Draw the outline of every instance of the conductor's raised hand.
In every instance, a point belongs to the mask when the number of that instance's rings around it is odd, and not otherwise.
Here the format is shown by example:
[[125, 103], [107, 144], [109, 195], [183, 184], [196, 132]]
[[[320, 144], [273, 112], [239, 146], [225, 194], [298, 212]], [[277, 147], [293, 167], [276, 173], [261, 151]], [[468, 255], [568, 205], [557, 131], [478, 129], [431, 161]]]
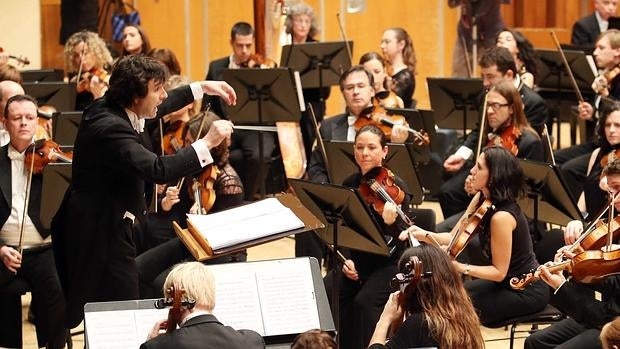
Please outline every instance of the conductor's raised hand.
[[230, 138], [233, 131], [233, 125], [230, 121], [226, 120], [216, 120], [212, 124], [207, 133], [202, 139], [207, 143], [208, 149], [212, 149], [219, 145], [223, 140]]
[[235, 105], [237, 100], [236, 94], [233, 88], [229, 84], [224, 81], [213, 81], [204, 81], [200, 82], [203, 92], [207, 94], [221, 97], [227, 105]]

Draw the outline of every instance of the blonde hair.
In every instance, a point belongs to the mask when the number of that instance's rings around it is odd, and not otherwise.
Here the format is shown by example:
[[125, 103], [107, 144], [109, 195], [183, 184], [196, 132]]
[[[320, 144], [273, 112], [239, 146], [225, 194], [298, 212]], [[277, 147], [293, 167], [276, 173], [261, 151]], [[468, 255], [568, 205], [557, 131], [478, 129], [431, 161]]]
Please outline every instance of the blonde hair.
[[610, 349], [615, 346], [616, 347], [620, 347], [620, 317], [616, 317], [614, 320], [604, 325], [601, 331], [600, 335], [600, 339], [602, 343], [602, 347], [605, 349]]
[[88, 31], [81, 31], [75, 33], [69, 37], [64, 47], [65, 73], [73, 73], [78, 71], [79, 66], [75, 66], [72, 57], [75, 46], [83, 41], [95, 58], [96, 62], [96, 67], [106, 69], [112, 65], [113, 59], [102, 38], [96, 33]]
[[185, 299], [191, 299], [195, 300], [197, 305], [205, 308], [210, 312], [215, 306], [215, 283], [213, 275], [206, 266], [199, 262], [187, 262], [175, 266], [168, 275], [163, 286], [163, 292], [166, 297], [172, 297], [167, 290], [173, 285], [180, 288], [185, 291], [184, 296]]

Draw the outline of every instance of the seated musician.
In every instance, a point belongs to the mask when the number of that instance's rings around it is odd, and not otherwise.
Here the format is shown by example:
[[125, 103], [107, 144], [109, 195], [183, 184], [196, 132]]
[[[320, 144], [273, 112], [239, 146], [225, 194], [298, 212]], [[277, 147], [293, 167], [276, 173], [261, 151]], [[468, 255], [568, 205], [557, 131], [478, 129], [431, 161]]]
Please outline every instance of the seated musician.
[[496, 45], [507, 48], [511, 53], [516, 64], [517, 73], [524, 84], [530, 88], [534, 88], [536, 75], [538, 70], [539, 60], [532, 44], [521, 32], [508, 28], [504, 28], [496, 37]]
[[[378, 321], [368, 349], [392, 348], [397, 349], [425, 347], [482, 349], [484, 345], [479, 320], [472, 303], [463, 286], [462, 278], [455, 269], [446, 253], [435, 245], [423, 243], [419, 246], [410, 248], [403, 253], [398, 264], [400, 273], [409, 278], [402, 280], [400, 290], [391, 294]], [[415, 255], [421, 264], [421, 274], [416, 273], [412, 260]], [[388, 333], [392, 333], [388, 341]]]
[[[486, 129], [489, 136], [483, 137], [488, 134], [483, 132], [482, 146], [501, 145], [519, 158], [543, 161], [544, 154], [542, 142], [537, 134], [530, 126], [524, 114], [522, 100], [517, 90], [510, 81], [502, 81], [491, 87], [487, 95], [486, 120]], [[470, 200], [470, 196], [476, 193], [471, 188], [468, 176], [470, 170], [474, 165], [467, 164], [441, 186], [444, 188], [452, 188], [451, 190], [442, 194], [443, 199], [441, 202], [444, 213], [457, 211], [451, 216], [446, 216], [444, 221], [438, 225], [438, 231], [450, 231], [461, 215]]]
[[[263, 178], [259, 178], [260, 154], [258, 132], [249, 130], [237, 130], [232, 134], [230, 161], [242, 180], [245, 190], [245, 200], [252, 201], [257, 193], [261, 182], [265, 180], [267, 169], [267, 165], [276, 146], [274, 134], [267, 132], [263, 133], [262, 141], [263, 167]], [[245, 22], [239, 22], [234, 24], [231, 30], [230, 43], [232, 50], [232, 55], [211, 61], [207, 75], [208, 80], [222, 80], [222, 74], [225, 69], [235, 69], [246, 67], [257, 59], [258, 55], [253, 54], [254, 36], [254, 31], [250, 24]], [[227, 118], [228, 116], [220, 100], [216, 97], [205, 97], [203, 104], [203, 109], [209, 104], [212, 111], [222, 118]]]
[[161, 333], [161, 328], [166, 325], [166, 319], [161, 320], [156, 323], [148, 335], [147, 341], [140, 346], [141, 349], [173, 348], [184, 349], [219, 349], [223, 348], [232, 349], [252, 349], [265, 348], [264, 339], [257, 333], [250, 330], [237, 330], [223, 324], [212, 314], [215, 304], [215, 283], [213, 275], [207, 267], [197, 262], [190, 262], [176, 265], [166, 279], [163, 290], [168, 298], [174, 297], [166, 291], [173, 285], [185, 291], [183, 296], [185, 300], [193, 299], [196, 303], [190, 310], [182, 306], [179, 324], [179, 328], [167, 333]]
[[[0, 196], [0, 258], [2, 262], [0, 266], [0, 293], [16, 279], [25, 281], [32, 290], [32, 301], [37, 305], [33, 308], [37, 335], [38, 347], [57, 348], [64, 348], [68, 332], [64, 325], [64, 300], [52, 250], [50, 231], [43, 227], [39, 215], [39, 210], [41, 202], [42, 174], [33, 175], [27, 211], [27, 215], [23, 215], [28, 195], [25, 191], [29, 170], [29, 164], [25, 163], [25, 152], [33, 140], [38, 123], [36, 99], [26, 95], [15, 95], [6, 102], [6, 113], [3, 124], [10, 137], [10, 143], [0, 148], [0, 171], [1, 175]], [[0, 301], [2, 312], [0, 319], [0, 347], [22, 348], [21, 294], [3, 294]]]
[[[397, 270], [395, 263], [398, 257], [399, 252], [403, 250], [404, 243], [396, 239], [402, 226], [397, 215], [397, 206], [387, 202], [381, 213], [371, 209], [374, 217], [379, 224], [384, 235], [391, 236], [394, 241], [391, 246], [395, 252], [393, 256], [383, 256], [352, 250], [340, 270], [336, 268], [329, 273], [324, 279], [328, 296], [331, 296], [331, 290], [333, 277], [331, 273], [338, 273], [340, 289], [340, 327], [339, 340], [342, 348], [365, 348], [369, 342], [375, 325], [390, 294], [389, 282]], [[354, 150], [355, 160], [361, 170], [344, 180], [343, 185], [348, 187], [357, 188], [363, 183], [375, 178], [382, 169], [382, 162], [388, 152], [387, 141], [383, 132], [376, 125], [366, 125], [359, 130], [355, 138]], [[404, 183], [399, 177], [394, 176], [395, 183], [405, 194], [400, 206], [407, 209], [411, 198]]]
[[[214, 179], [210, 178], [206, 180], [212, 183], [205, 183], [202, 171], [194, 176], [185, 177], [180, 187], [175, 183], [165, 188], [165, 194], [160, 204], [160, 211], [156, 213], [157, 219], [150, 219], [147, 230], [150, 235], [152, 230], [156, 229], [160, 238], [160, 244], [139, 255], [136, 259], [139, 271], [141, 298], [157, 297], [167, 274], [172, 266], [185, 260], [193, 258], [180, 239], [176, 236], [172, 224], [174, 220], [183, 228], [187, 228], [186, 213], [198, 213], [198, 207], [194, 192], [197, 186], [211, 185], [213, 189], [207, 196], [215, 195], [212, 207], [202, 207], [202, 213], [208, 213], [216, 212], [241, 205], [243, 201], [243, 186], [236, 172], [228, 162], [230, 140], [228, 139], [212, 150], [211, 154], [218, 169]], [[187, 125], [185, 136], [185, 144], [191, 144], [196, 137], [205, 117], [202, 134], [206, 133], [214, 121], [219, 119], [214, 113], [194, 117]], [[223, 263], [247, 260], [246, 251], [211, 259], [207, 263]], [[162, 237], [168, 237], [168, 241], [164, 242]], [[198, 189], [201, 193], [208, 188]], [[198, 185], [194, 180], [198, 180]]]
[[[492, 47], [485, 52], [480, 59], [480, 65], [484, 89], [489, 90], [491, 86], [503, 81], [510, 81], [517, 90], [522, 102], [524, 115], [531, 127], [540, 135], [548, 117], [545, 102], [537, 93], [522, 83], [517, 71], [516, 65], [511, 53], [505, 47]], [[464, 210], [469, 200], [463, 195], [462, 184], [468, 170], [465, 170], [465, 175], [460, 173], [461, 180], [447, 181], [439, 189], [439, 200], [444, 217], [449, 217]], [[476, 149], [480, 130], [475, 128], [468, 135], [462, 146], [445, 160], [443, 167], [447, 173], [459, 173], [470, 161]], [[542, 150], [537, 153], [542, 154]], [[499, 109], [507, 109], [503, 107]]]
[[0, 81], [0, 146], [4, 146], [9, 143], [10, 138], [8, 131], [4, 127], [4, 117], [5, 107], [9, 98], [16, 95], [21, 94], [25, 94], [24, 90], [20, 84], [16, 82], [12, 81]]
[[385, 60], [378, 52], [368, 52], [361, 56], [359, 64], [364, 66], [364, 68], [372, 74], [374, 79], [375, 98], [376, 98], [381, 106], [387, 108], [403, 108], [404, 106], [403, 100], [393, 91], [389, 90], [388, 88], [391, 83], [391, 77], [388, 76]]
[[325, 331], [318, 329], [313, 329], [304, 332], [296, 336], [291, 345], [290, 349], [338, 349], [336, 342], [333, 336], [329, 333]]
[[113, 62], [111, 55], [103, 39], [99, 37], [97, 33], [86, 31], [79, 31], [70, 36], [65, 45], [64, 50], [65, 70], [70, 81], [76, 83], [77, 90], [76, 105], [76, 110], [80, 111], [85, 109], [93, 100], [103, 96], [107, 90], [109, 78], [109, 71]]
[[[435, 233], [424, 230], [414, 225], [407, 230], [419, 240], [431, 243], [436, 242], [442, 245], [450, 245], [455, 249], [463, 247], [462, 243], [455, 244], [450, 242], [468, 235], [467, 231], [475, 233], [476, 230], [465, 228], [471, 223], [476, 223], [483, 254], [487, 260], [488, 265], [473, 265], [452, 261], [458, 271], [475, 279], [466, 282], [465, 286], [479, 314], [481, 323], [485, 326], [492, 327], [507, 319], [534, 313], [543, 309], [547, 305], [549, 289], [543, 282], [536, 282], [523, 291], [515, 291], [507, 284], [511, 277], [520, 275], [538, 266], [533, 250], [533, 246], [526, 218], [517, 203], [517, 199], [524, 194], [524, 179], [523, 172], [516, 157], [504, 148], [497, 146], [485, 148], [478, 158], [476, 166], [471, 169], [471, 187], [478, 192], [451, 233]], [[483, 213], [485, 206], [487, 210]]]
[[[562, 347], [567, 349], [574, 348], [586, 349], [603, 348], [599, 336], [602, 326], [620, 315], [620, 275], [607, 276], [601, 283], [593, 285], [580, 284], [578, 280], [573, 279], [567, 280], [560, 270], [552, 272], [545, 266], [540, 266], [540, 278], [550, 286], [554, 291], [550, 299], [551, 303], [569, 317], [527, 337], [525, 343], [525, 348], [533, 349]], [[616, 194], [620, 191], [620, 159], [609, 162], [601, 173], [606, 179], [608, 192]], [[565, 248], [559, 251], [558, 255], [564, 258], [573, 259], [576, 254]], [[620, 211], [620, 201], [617, 196], [614, 202], [616, 213]], [[601, 293], [601, 299], [597, 300], [592, 293], [593, 288]], [[589, 264], [593, 273], [596, 273], [595, 263]], [[620, 117], [620, 110], [616, 112]], [[578, 247], [577, 251], [584, 251]]]

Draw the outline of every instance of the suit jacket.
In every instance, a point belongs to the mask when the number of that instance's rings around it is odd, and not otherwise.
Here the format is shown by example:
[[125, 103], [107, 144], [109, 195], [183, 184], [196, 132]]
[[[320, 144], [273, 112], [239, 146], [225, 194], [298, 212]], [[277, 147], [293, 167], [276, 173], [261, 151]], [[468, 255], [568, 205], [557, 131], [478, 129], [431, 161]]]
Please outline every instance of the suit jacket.
[[185, 349], [253, 349], [265, 348], [264, 339], [257, 333], [250, 330], [236, 330], [219, 322], [216, 317], [210, 314], [205, 314], [190, 319], [173, 332], [163, 334], [144, 343], [140, 347], [140, 349], [166, 349], [170, 348]]
[[[12, 203], [12, 188], [11, 161], [8, 156], [8, 144], [0, 148], [0, 173], [3, 173], [0, 177], [0, 229], [5, 223], [10, 215]], [[47, 238], [50, 234], [50, 230], [43, 228], [40, 218], [40, 209], [42, 182], [42, 174], [33, 175], [32, 180], [30, 198], [28, 205], [28, 215], [36, 228], [43, 238]], [[0, 246], [7, 244], [0, 238]]]
[[[83, 306], [86, 302], [95, 301], [100, 287], [123, 287], [124, 285], [99, 285], [108, 260], [121, 258], [128, 263], [132, 263], [135, 252], [129, 256], [117, 256], [126, 253], [108, 249], [108, 245], [118, 245], [118, 241], [135, 247], [133, 240], [134, 227], [145, 220], [146, 211], [145, 192], [145, 181], [164, 183], [196, 172], [202, 168], [193, 147], [185, 147], [172, 156], [160, 157], [145, 148], [138, 133], [133, 129], [124, 108], [103, 97], [95, 102], [84, 112], [75, 143], [72, 172], [72, 182], [52, 223], [53, 241], [58, 271], [67, 301], [68, 326], [73, 327], [79, 323], [83, 316]], [[186, 105], [193, 101], [193, 95], [188, 85], [169, 92], [169, 97], [158, 107], [158, 115], [165, 115]], [[128, 285], [137, 285], [138, 280], [127, 280]], [[132, 217], [126, 218], [127, 214], [135, 216], [135, 222]]]
[[[347, 139], [348, 125], [348, 114], [345, 113], [323, 120], [320, 129], [320, 133], [323, 140], [337, 140], [346, 141]], [[328, 183], [329, 181], [327, 171], [323, 157], [318, 146], [312, 151], [311, 158], [307, 171], [309, 180], [316, 183]]]
[[[230, 64], [230, 56], [228, 56], [212, 61], [209, 65], [209, 69], [205, 80], [222, 80], [222, 74], [223, 70], [228, 68]], [[208, 102], [211, 106], [211, 110], [219, 116], [224, 118], [227, 117], [224, 105], [220, 97], [207, 95], [205, 94], [203, 101], [203, 106], [205, 106]]]
[[601, 34], [597, 19], [595, 13], [582, 18], [575, 22], [572, 29], [571, 43], [575, 45], [591, 46], [595, 45], [597, 38]]

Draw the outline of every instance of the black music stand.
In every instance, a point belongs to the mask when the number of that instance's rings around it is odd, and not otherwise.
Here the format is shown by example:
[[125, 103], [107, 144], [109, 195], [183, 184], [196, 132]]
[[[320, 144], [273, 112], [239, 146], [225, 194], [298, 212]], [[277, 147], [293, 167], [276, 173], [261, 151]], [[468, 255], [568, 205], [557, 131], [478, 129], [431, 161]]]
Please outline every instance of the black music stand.
[[461, 129], [465, 135], [467, 129], [475, 129], [480, 118], [480, 110], [481, 101], [480, 97], [483, 90], [482, 80], [477, 78], [434, 78], [428, 77], [427, 80], [431, 105], [435, 113], [435, 121], [439, 127], [449, 129]]
[[[425, 164], [430, 161], [431, 143], [432, 145], [436, 135], [433, 112], [431, 111], [423, 111], [418, 109], [386, 108], [388, 115], [400, 115], [404, 116], [409, 127], [417, 131], [425, 132], [429, 138], [429, 144], [418, 145], [415, 141], [411, 142], [408, 141], [405, 143], [411, 153], [414, 164]], [[409, 139], [414, 139], [410, 134]]]
[[536, 222], [541, 221], [565, 226], [570, 220], [582, 220], [583, 216], [571, 194], [558, 166], [530, 160], [518, 159], [525, 175], [528, 186], [528, 193], [527, 197], [520, 199], [518, 203], [525, 215]]
[[47, 229], [50, 229], [52, 220], [59, 208], [66, 191], [71, 182], [72, 174], [72, 164], [68, 163], [50, 163], [44, 167], [43, 173], [40, 209], [40, 218], [42, 226]]
[[[301, 83], [303, 88], [320, 88], [320, 105], [323, 105], [325, 98], [323, 88], [329, 86], [338, 85], [341, 74], [351, 67], [351, 60], [347, 48], [347, 42], [342, 41], [340, 42], [311, 42], [302, 44], [286, 45], [282, 47], [281, 66], [290, 68], [299, 72]], [[320, 121], [325, 111], [321, 109], [318, 113], [317, 117]], [[353, 42], [348, 40], [348, 46], [353, 52]]]
[[38, 70], [27, 70], [21, 71], [22, 78], [23, 82], [62, 82], [64, 77], [64, 71], [61, 69], [40, 69]]
[[35, 98], [40, 106], [44, 104], [54, 106], [58, 112], [75, 111], [76, 99], [76, 87], [75, 83], [54, 82], [30, 82], [28, 83], [23, 83], [22, 86], [27, 94]]
[[[338, 260], [337, 252], [340, 246], [380, 255], [389, 256], [389, 248], [382, 232], [364, 200], [356, 189], [329, 184], [321, 184], [295, 179], [288, 179], [295, 194], [303, 205], [308, 208], [326, 227], [315, 231], [326, 244], [333, 245], [332, 256], [334, 261]], [[339, 329], [339, 285], [337, 273], [333, 273], [332, 302], [332, 308], [337, 329]]]
[[82, 117], [82, 111], [76, 111], [74, 112], [57, 112], [52, 114], [53, 136], [54, 141], [62, 147], [72, 147], [74, 144]]
[[[424, 199], [424, 191], [421, 185], [413, 156], [409, 146], [404, 144], [388, 143], [389, 150], [386, 158], [384, 161], [384, 165], [400, 177], [407, 184], [409, 191], [413, 196], [411, 203], [417, 205], [421, 204]], [[324, 145], [329, 161], [327, 170], [332, 183], [341, 183], [352, 174], [360, 171], [355, 161], [354, 154], [354, 142], [331, 140], [325, 140]]]
[[[301, 115], [301, 110], [292, 70], [285, 68], [263, 69], [224, 69], [221, 78], [233, 87], [237, 95], [237, 105], [226, 107], [228, 118], [236, 124], [255, 126], [274, 125], [279, 121], [299, 122]], [[265, 156], [263, 148], [263, 131], [257, 131], [259, 144], [259, 165], [258, 173], [260, 180], [260, 191], [261, 197], [265, 197], [265, 184], [263, 178], [264, 170], [263, 166]]]

